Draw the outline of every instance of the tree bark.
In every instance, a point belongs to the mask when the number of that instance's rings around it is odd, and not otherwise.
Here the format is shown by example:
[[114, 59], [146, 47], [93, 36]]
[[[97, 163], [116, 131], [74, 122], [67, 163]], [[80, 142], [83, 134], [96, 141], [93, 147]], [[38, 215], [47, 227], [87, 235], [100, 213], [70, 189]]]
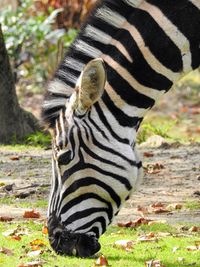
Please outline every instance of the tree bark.
[[30, 113], [24, 110], [19, 106], [18, 99], [16, 93], [14, 80], [10, 64], [9, 59], [5, 45], [1, 28], [0, 24], [0, 143], [8, 144], [14, 141], [21, 141], [26, 136], [34, 132], [39, 129], [39, 125], [37, 119]]

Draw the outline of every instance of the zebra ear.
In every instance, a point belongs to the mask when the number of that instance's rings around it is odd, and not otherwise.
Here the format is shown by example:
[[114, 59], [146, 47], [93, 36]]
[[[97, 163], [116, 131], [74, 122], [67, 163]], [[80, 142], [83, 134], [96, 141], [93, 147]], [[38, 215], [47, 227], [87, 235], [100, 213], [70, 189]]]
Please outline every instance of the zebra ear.
[[80, 114], [82, 114], [86, 112], [95, 102], [99, 100], [103, 93], [106, 80], [106, 72], [104, 63], [102, 59], [100, 58], [96, 58], [98, 59], [91, 60], [84, 68], [80, 76], [78, 86], [77, 85], [78, 93], [78, 98], [76, 111]]

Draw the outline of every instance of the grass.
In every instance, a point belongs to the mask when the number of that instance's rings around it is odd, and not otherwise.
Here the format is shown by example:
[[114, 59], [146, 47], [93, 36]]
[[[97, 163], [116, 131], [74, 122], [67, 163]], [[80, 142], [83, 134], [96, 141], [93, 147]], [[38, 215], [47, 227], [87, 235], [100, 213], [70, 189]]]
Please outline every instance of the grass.
[[200, 201], [188, 201], [185, 203], [185, 207], [188, 209], [192, 210], [196, 210], [200, 209]]
[[31, 208], [44, 208], [46, 209], [48, 205], [48, 200], [42, 199], [19, 199], [12, 196], [5, 196], [0, 198], [0, 205], [9, 205], [10, 207], [25, 208], [29, 208], [30, 210], [30, 201], [31, 203]]
[[[115, 226], [109, 227], [108, 231], [102, 236], [100, 240], [102, 248], [101, 252], [108, 260], [109, 266], [128, 267], [144, 267], [147, 260], [158, 259], [167, 267], [192, 266], [200, 266], [200, 251], [187, 251], [186, 247], [189, 246], [195, 245], [195, 241], [200, 243], [200, 238], [197, 234], [185, 233], [187, 234], [180, 233], [177, 227], [173, 227], [166, 224], [157, 224], [159, 225], [143, 226], [136, 229], [130, 229], [120, 228]], [[42, 228], [43, 224], [39, 222], [28, 221], [20, 224], [20, 225], [28, 229], [28, 235], [23, 236], [20, 241], [13, 240], [9, 237], [2, 236], [2, 233], [9, 229], [13, 229], [17, 227], [17, 223], [0, 223], [0, 247], [5, 247], [10, 249], [14, 252], [14, 256], [8, 256], [1, 253], [0, 256], [0, 267], [19, 266], [20, 263], [26, 263], [37, 259], [44, 261], [43, 266], [64, 267], [89, 267], [94, 266], [95, 259], [84, 259], [72, 257], [67, 257], [56, 255], [49, 247], [47, 235], [42, 234]], [[158, 242], [136, 242], [133, 248], [132, 252], [126, 252], [125, 250], [113, 247], [113, 243], [118, 240], [132, 240], [135, 242], [139, 236], [150, 232], [154, 232], [158, 238]], [[46, 244], [43, 248], [44, 252], [43, 254], [36, 257], [28, 257], [27, 254], [31, 249], [30, 242], [37, 238], [41, 240]], [[159, 237], [160, 232], [170, 233], [169, 236]], [[178, 249], [174, 252], [172, 252], [174, 247]]]

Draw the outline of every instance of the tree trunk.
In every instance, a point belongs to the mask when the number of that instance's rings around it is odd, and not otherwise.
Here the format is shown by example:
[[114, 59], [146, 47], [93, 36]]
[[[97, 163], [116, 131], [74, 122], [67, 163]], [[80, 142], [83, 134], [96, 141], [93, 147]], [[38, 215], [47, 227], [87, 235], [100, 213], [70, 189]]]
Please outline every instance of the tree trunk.
[[9, 59], [5, 45], [1, 28], [0, 24], [0, 143], [8, 144], [14, 141], [21, 141], [26, 136], [34, 132], [39, 129], [38, 123], [35, 117], [30, 113], [22, 109], [19, 105], [16, 93], [14, 81]]

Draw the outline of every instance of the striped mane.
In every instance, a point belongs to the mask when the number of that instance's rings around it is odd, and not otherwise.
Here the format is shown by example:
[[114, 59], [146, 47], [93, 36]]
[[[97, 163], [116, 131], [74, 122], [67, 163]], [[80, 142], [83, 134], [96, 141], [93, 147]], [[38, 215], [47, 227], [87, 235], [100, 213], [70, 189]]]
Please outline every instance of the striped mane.
[[[73, 43], [66, 53], [63, 60], [58, 67], [53, 79], [48, 84], [42, 110], [42, 118], [45, 125], [49, 128], [55, 127], [55, 122], [61, 111], [65, 109], [66, 102], [74, 91], [78, 79], [85, 65], [92, 59], [99, 57], [101, 53], [98, 48], [94, 48], [97, 41], [105, 45], [114, 44], [115, 37], [120, 29], [124, 22], [124, 18], [118, 14], [123, 10], [132, 14], [133, 10], [132, 8], [137, 8], [144, 0], [102, 0], [97, 2], [97, 3], [82, 26], [80, 32], [75, 39]], [[108, 24], [112, 25], [116, 30], [116, 33], [111, 30], [107, 32], [102, 31], [104, 27], [108, 28]], [[127, 55], [126, 50], [120, 43], [120, 48], [126, 55], [131, 62], [131, 58]], [[97, 30], [100, 25], [102, 29]], [[107, 49], [110, 49], [109, 45]]]

